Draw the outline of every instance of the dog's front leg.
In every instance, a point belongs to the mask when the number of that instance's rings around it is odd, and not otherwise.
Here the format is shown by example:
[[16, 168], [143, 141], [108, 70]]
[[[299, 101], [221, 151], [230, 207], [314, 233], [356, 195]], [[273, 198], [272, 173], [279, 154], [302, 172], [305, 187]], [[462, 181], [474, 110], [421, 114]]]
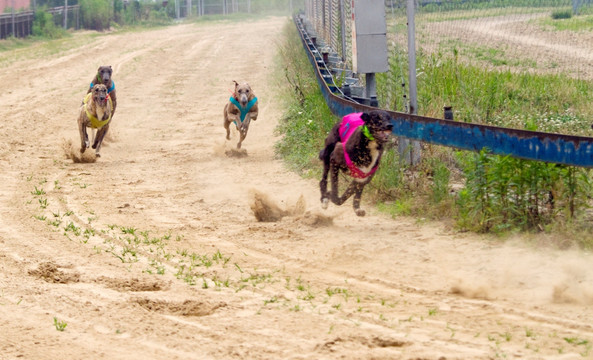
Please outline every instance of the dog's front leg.
[[[354, 190], [353, 207], [354, 210], [357, 216], [365, 216], [366, 213], [365, 210], [361, 209], [360, 208], [361, 197], [365, 184], [361, 183], [356, 183], [356, 186]], [[355, 183], [355, 181], [352, 182]]]
[[329, 201], [330, 193], [329, 195], [327, 189], [328, 179], [328, 175], [330, 171], [330, 167], [331, 167], [330, 163], [324, 159], [323, 165], [323, 171], [321, 181], [319, 182], [321, 197], [320, 202], [321, 200], [321, 205], [323, 209], [327, 209]]
[[330, 194], [332, 202], [337, 205], [341, 205], [352, 195], [354, 182], [350, 184], [342, 196], [339, 196], [339, 166], [336, 165], [333, 160], [330, 163], [330, 170], [331, 190], [331, 194]]
[[246, 137], [251, 119], [248, 113], [247, 115], [242, 123], [241, 122], [239, 134], [240, 135], [240, 139], [237, 145], [237, 149], [240, 149], [242, 143]]
[[236, 130], [240, 132], [242, 123], [241, 124], [240, 116], [238, 115], [232, 115], [231, 117], [230, 115], [230, 120], [235, 124], [236, 128]]
[[92, 148], [96, 150], [95, 151], [96, 157], [100, 157], [100, 151], [102, 143], [103, 140], [109, 128], [109, 123], [107, 124], [97, 131], [94, 142], [92, 146]]
[[252, 111], [248, 113], [248, 116], [250, 116], [251, 120], [256, 121], [258, 117], [258, 111]]

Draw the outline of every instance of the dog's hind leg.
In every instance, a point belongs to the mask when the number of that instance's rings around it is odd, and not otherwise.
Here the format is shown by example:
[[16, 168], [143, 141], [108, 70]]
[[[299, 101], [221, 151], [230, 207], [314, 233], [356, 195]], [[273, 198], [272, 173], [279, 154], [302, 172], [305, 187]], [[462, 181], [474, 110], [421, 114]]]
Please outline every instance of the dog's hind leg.
[[357, 216], [365, 216], [366, 212], [362, 209], [360, 209], [361, 196], [364, 188], [364, 184], [354, 181], [352, 181], [348, 187], [341, 196], [338, 196], [338, 192], [337, 185], [335, 191], [332, 182], [332, 201], [337, 205], [341, 205], [349, 199], [354, 194], [353, 203], [353, 208]]
[[354, 194], [353, 206], [355, 213], [359, 216], [365, 216], [365, 211], [360, 208], [360, 203], [361, 197], [364, 187], [369, 181], [359, 182], [355, 180], [352, 181], [341, 196], [339, 196], [338, 181], [339, 171], [338, 167], [332, 165], [331, 172], [331, 201], [337, 205], [341, 205], [349, 199]]
[[230, 128], [229, 128], [231, 121], [228, 116], [227, 110], [228, 108], [228, 104], [226, 105], [225, 106], [223, 115], [224, 119], [224, 127], [226, 131], [226, 139], [229, 140], [230, 140]]
[[334, 164], [333, 161], [330, 161], [330, 172], [331, 188], [331, 192], [330, 196], [333, 203], [337, 205], [342, 205], [354, 192], [353, 190], [354, 182], [351, 183], [345, 191], [343, 195], [339, 197], [339, 167]]
[[319, 182], [321, 197], [320, 202], [321, 200], [321, 205], [323, 209], [327, 209], [329, 203], [329, 199], [330, 195], [327, 190], [328, 179], [328, 175], [330, 170], [329, 156], [324, 156], [324, 152], [328, 149], [326, 148], [320, 152], [320, 159], [323, 160], [323, 171], [321, 181]]
[[224, 127], [226, 131], [226, 139], [229, 140], [230, 140], [230, 134], [229, 121], [228, 123], [225, 119], [224, 126]]
[[87, 132], [86, 130], [86, 126], [83, 121], [79, 120], [79, 131], [81, 140], [81, 144], [80, 153], [84, 153], [89, 146], [89, 142]]

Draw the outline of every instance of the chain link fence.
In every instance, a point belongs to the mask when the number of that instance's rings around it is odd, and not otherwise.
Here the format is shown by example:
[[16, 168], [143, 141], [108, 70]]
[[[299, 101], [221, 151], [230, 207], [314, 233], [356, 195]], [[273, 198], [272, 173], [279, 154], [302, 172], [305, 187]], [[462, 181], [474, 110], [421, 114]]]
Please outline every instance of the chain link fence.
[[335, 53], [346, 63], [351, 65], [352, 61], [352, 8], [351, 0], [305, 0], [305, 8], [306, 16], [313, 25], [317, 33], [331, 49]]
[[[22, 38], [32, 35], [33, 23], [36, 14], [31, 10], [12, 13], [4, 14], [0, 14], [0, 39], [5, 39], [9, 37], [17, 37]], [[53, 15], [53, 19], [56, 26], [74, 29], [80, 29], [80, 5], [75, 5], [73, 6], [69, 6], [65, 9], [64, 7], [56, 7], [48, 9], [47, 12]]]
[[[429, 67], [442, 66], [441, 57], [452, 57], [458, 66], [473, 66], [494, 71], [518, 73], [567, 76], [577, 80], [593, 81], [593, 0], [416, 0], [415, 5], [415, 33], [417, 54], [424, 60], [418, 65], [417, 74], [420, 87]], [[305, 13], [324, 45], [351, 68], [352, 64], [352, 0], [305, 0]], [[399, 86], [399, 90], [383, 94], [383, 106], [388, 106], [391, 110], [406, 111], [405, 92], [407, 81], [407, 67], [408, 31], [406, 13], [408, 0], [385, 0], [385, 9], [387, 28], [387, 39], [391, 69], [387, 75], [391, 90]], [[431, 116], [443, 116], [431, 110], [424, 109], [424, 114]], [[451, 72], [459, 71], [452, 67]]]

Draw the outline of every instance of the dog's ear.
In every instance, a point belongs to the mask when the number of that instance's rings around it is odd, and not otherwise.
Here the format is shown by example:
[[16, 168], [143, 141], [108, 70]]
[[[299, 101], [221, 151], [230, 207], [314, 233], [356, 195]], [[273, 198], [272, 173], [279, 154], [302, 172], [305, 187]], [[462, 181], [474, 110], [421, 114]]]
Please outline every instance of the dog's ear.
[[368, 113], [364, 112], [363, 112], [361, 116], [361, 118], [365, 124], [368, 124], [371, 119], [371, 117]]
[[235, 84], [235, 90], [239, 85], [239, 83], [237, 81], [233, 80], [233, 81]]

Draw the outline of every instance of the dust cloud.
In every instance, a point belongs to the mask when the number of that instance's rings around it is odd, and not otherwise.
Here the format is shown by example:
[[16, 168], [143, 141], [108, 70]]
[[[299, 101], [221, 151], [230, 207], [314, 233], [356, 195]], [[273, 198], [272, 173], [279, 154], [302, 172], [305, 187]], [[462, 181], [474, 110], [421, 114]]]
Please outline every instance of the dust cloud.
[[64, 139], [62, 143], [62, 147], [64, 154], [67, 159], [71, 159], [75, 163], [92, 163], [96, 162], [97, 158], [94, 151], [89, 151], [89, 149], [83, 153], [81, 153], [79, 148], [73, 144], [72, 140], [66, 140]]

